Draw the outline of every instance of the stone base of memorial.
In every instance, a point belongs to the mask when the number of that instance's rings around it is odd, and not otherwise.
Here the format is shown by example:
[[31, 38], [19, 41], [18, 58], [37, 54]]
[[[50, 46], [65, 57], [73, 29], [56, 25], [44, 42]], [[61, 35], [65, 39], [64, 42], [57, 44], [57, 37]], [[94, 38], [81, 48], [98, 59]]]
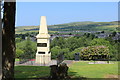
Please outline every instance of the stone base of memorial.
[[36, 59], [35, 63], [44, 64], [48, 64], [51, 60], [51, 54], [36, 54]]

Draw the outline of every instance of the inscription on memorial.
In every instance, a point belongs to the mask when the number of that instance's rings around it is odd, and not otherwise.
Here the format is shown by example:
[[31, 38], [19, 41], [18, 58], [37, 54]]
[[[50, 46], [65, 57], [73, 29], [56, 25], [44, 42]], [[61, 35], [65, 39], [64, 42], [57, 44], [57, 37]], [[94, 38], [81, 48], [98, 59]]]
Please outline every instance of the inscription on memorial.
[[37, 47], [47, 47], [47, 43], [37, 43]]
[[38, 54], [45, 54], [45, 52], [38, 52]]

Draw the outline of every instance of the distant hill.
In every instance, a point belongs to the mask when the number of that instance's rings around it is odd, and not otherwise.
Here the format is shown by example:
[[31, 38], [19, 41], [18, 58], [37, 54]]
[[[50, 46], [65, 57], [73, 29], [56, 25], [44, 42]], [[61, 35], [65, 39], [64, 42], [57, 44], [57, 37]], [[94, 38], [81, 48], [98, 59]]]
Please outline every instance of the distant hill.
[[[118, 26], [118, 22], [117, 21], [109, 22], [94, 22], [86, 21], [84, 22], [74, 22], [62, 24], [52, 25], [48, 25], [49, 32], [54, 32], [69, 31], [116, 31], [116, 29]], [[18, 26], [20, 27], [16, 27], [16, 29], [15, 29], [17, 34], [21, 33], [32, 32], [38, 32], [39, 28], [39, 26]]]

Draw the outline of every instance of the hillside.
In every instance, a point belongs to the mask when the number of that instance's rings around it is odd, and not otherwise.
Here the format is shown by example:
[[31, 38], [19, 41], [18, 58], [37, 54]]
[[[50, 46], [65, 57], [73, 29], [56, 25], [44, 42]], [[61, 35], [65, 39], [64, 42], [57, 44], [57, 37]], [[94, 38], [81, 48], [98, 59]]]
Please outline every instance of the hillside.
[[[111, 22], [93, 22], [87, 21], [85, 22], [74, 22], [62, 24], [52, 25], [48, 25], [49, 32], [51, 33], [58, 32], [73, 31], [106, 31], [111, 32], [112, 31], [116, 31], [116, 29], [118, 26], [118, 22], [117, 21]], [[16, 29], [16, 34], [30, 32], [38, 32], [39, 28], [39, 26], [18, 26], [20, 27], [16, 27], [16, 28], [15, 31]]]

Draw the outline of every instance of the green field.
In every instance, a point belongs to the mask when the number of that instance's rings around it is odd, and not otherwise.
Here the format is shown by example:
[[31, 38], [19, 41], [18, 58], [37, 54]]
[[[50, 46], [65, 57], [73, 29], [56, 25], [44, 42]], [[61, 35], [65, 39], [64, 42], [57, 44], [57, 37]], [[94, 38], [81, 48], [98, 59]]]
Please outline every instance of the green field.
[[[68, 74], [69, 76], [74, 78], [78, 77], [93, 78], [106, 78], [106, 76], [111, 75], [117, 75], [118, 73], [118, 62], [112, 62], [115, 64], [88, 64], [89, 61], [81, 61], [79, 62], [75, 62], [69, 65], [69, 69]], [[50, 74], [50, 68], [45, 66], [15, 66], [15, 78], [33, 78], [48, 77]]]
[[89, 61], [82, 61], [84, 62], [80, 61], [82, 62], [76, 62], [72, 64], [69, 68], [70, 68], [69, 71], [69, 75], [73, 76], [74, 77], [78, 77], [93, 78], [104, 78], [108, 75], [117, 75], [118, 73], [118, 62], [112, 62], [115, 64], [89, 64], [88, 65]]
[[[62, 31], [77, 31], [75, 30], [80, 31], [108, 31], [106, 32], [116, 31], [116, 29], [118, 26], [118, 22], [117, 21], [109, 22], [94, 22], [86, 21], [84, 22], [74, 22], [62, 24], [50, 25], [48, 25], [49, 31], [49, 33], [52, 33]], [[23, 34], [33, 32], [38, 32], [39, 31], [39, 27], [41, 26], [18, 26], [15, 28], [16, 34], [21, 34], [22, 33]]]

